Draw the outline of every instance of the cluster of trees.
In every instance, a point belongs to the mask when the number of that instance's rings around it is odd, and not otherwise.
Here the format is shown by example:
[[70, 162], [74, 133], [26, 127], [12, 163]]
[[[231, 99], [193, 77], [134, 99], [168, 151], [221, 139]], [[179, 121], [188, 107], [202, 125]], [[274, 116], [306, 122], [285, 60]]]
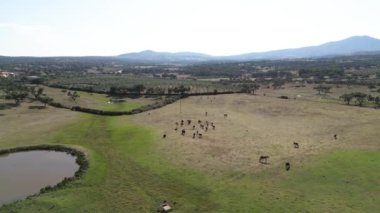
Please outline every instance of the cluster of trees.
[[16, 105], [20, 104], [23, 100], [29, 97], [30, 98], [43, 102], [45, 105], [53, 101], [53, 99], [43, 95], [44, 89], [45, 88], [33, 86], [27, 86], [20, 81], [16, 79], [0, 79], [0, 89], [5, 93], [4, 98], [7, 99], [14, 100]]
[[145, 91], [146, 87], [142, 84], [138, 84], [131, 87], [120, 87], [114, 86], [110, 87], [109, 91], [109, 95], [113, 96], [117, 96], [126, 94], [131, 93], [136, 93], [140, 94]]
[[368, 95], [364, 93], [359, 92], [355, 92], [355, 93], [344, 94], [340, 96], [340, 100], [341, 99], [348, 105], [350, 105], [351, 102], [355, 102], [358, 106], [363, 106], [363, 104], [367, 101], [371, 103], [373, 103], [379, 107], [380, 107], [380, 97], [375, 97], [371, 95]]
[[2, 90], [5, 95], [4, 96], [5, 99], [13, 99], [15, 102], [15, 104], [18, 104], [27, 97], [31, 91], [31, 89], [26, 86], [20, 81], [15, 79], [5, 78], [0, 78], [0, 90]]
[[118, 87], [114, 86], [110, 87], [109, 94], [109, 95], [114, 96], [118, 96], [132, 93], [139, 94], [183, 94], [187, 93], [192, 89], [189, 87], [187, 87], [183, 85], [172, 87], [167, 88], [167, 89], [160, 87], [155, 87], [147, 88], [142, 84], [138, 84], [131, 87]]
[[243, 84], [241, 87], [241, 92], [252, 94], [255, 94], [255, 90], [256, 92], [260, 87], [260, 85], [253, 83], [246, 83], [248, 84]]

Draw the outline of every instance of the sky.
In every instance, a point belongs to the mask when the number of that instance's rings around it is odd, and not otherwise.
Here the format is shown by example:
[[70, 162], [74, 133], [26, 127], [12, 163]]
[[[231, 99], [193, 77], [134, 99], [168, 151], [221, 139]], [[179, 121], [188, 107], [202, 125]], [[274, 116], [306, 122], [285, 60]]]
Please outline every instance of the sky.
[[356, 35], [367, 35], [380, 39], [380, 0], [215, 0], [0, 0], [0, 55], [15, 56], [85, 56], [91, 55], [108, 56], [131, 52], [138, 52], [144, 50], [175, 52], [187, 51], [196, 52], [220, 56], [298, 47], [317, 45], [327, 42], [339, 40]]

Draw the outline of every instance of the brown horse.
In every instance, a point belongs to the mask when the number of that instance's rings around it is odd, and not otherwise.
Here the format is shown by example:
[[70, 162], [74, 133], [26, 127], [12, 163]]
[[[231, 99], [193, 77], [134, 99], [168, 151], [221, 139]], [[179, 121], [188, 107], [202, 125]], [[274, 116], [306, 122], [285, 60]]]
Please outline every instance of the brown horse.
[[299, 143], [295, 142], [293, 143], [294, 147], [295, 148], [299, 148]]
[[260, 156], [259, 161], [259, 163], [266, 164], [268, 164], [267, 160], [269, 159], [269, 156]]

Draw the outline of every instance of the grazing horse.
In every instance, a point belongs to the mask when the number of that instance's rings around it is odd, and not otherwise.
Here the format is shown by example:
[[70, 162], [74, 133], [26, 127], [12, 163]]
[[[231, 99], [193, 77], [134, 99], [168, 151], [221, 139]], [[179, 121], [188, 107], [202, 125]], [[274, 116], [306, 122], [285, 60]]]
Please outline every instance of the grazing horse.
[[290, 164], [291, 163], [287, 162], [286, 161], [285, 166], [286, 171], [289, 171], [290, 169]]
[[268, 164], [267, 160], [269, 159], [269, 156], [260, 156], [259, 161], [259, 163], [266, 164]]
[[334, 139], [337, 140], [337, 134], [334, 134]]
[[163, 138], [166, 138], [166, 134], [165, 135], [164, 133]]
[[295, 148], [299, 148], [299, 143], [295, 142], [293, 143], [294, 147]]
[[224, 114], [224, 118], [227, 118], [228, 116], [228, 114]]
[[181, 132], [181, 135], [185, 135], [186, 132], [184, 128]]

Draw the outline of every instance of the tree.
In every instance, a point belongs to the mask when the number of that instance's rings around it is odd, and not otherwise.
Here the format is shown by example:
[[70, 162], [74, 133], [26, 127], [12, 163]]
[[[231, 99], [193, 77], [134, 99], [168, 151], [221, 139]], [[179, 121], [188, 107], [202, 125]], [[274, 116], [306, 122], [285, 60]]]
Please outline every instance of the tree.
[[21, 85], [17, 85], [13, 86], [12, 85], [5, 88], [6, 97], [5, 95], [6, 99], [11, 99], [15, 100], [15, 103], [18, 104], [28, 96], [28, 90], [25, 86]]
[[47, 106], [45, 105], [52, 103], [53, 102], [53, 98], [48, 97], [44, 96], [46, 97], [40, 97], [39, 100], [43, 103], [44, 103], [45, 108]]
[[367, 101], [370, 102], [374, 102], [375, 101], [375, 97], [370, 94], [368, 95], [367, 96]]
[[80, 97], [78, 93], [76, 92], [78, 91], [74, 91], [72, 94], [70, 91], [66, 94], [71, 98], [71, 101], [72, 99], [75, 103], [76, 101], [79, 97]]
[[31, 87], [30, 91], [33, 96], [34, 96], [37, 101], [42, 94], [43, 94], [44, 88], [40, 87], [39, 86], [36, 90], [36, 87]]
[[142, 84], [138, 84], [138, 85], [133, 86], [131, 89], [132, 92], [141, 93], [147, 88]]
[[357, 93], [353, 93], [353, 95], [355, 99], [359, 106], [362, 106], [365, 100], [366, 100], [367, 94], [366, 94], [359, 92], [355, 92]]
[[154, 88], [149, 88], [146, 90], [146, 94], [153, 94], [154, 92]]
[[251, 94], [255, 94], [255, 91], [259, 89], [260, 87], [260, 85], [256, 84], [243, 84], [241, 90], [241, 92], [243, 92]]
[[380, 107], [380, 97], [376, 97], [374, 101], [374, 103], [378, 106], [376, 107]]
[[184, 94], [189, 91], [190, 91], [190, 87], [186, 87], [183, 85], [178, 86], [180, 87], [174, 87], [172, 91], [175, 93], [178, 93], [183, 95]]
[[318, 95], [322, 95], [320, 94], [326, 95], [324, 94], [330, 93], [331, 87], [329, 86], [327, 86], [319, 84], [318, 86], [314, 87], [314, 89], [318, 91]]
[[118, 88], [113, 86], [111, 88], [110, 86], [109, 95], [113, 96], [117, 95], [118, 91]]
[[350, 105], [350, 103], [354, 97], [352, 94], [345, 94], [339, 97], [339, 98], [343, 100], [345, 102], [346, 102], [347, 105]]

